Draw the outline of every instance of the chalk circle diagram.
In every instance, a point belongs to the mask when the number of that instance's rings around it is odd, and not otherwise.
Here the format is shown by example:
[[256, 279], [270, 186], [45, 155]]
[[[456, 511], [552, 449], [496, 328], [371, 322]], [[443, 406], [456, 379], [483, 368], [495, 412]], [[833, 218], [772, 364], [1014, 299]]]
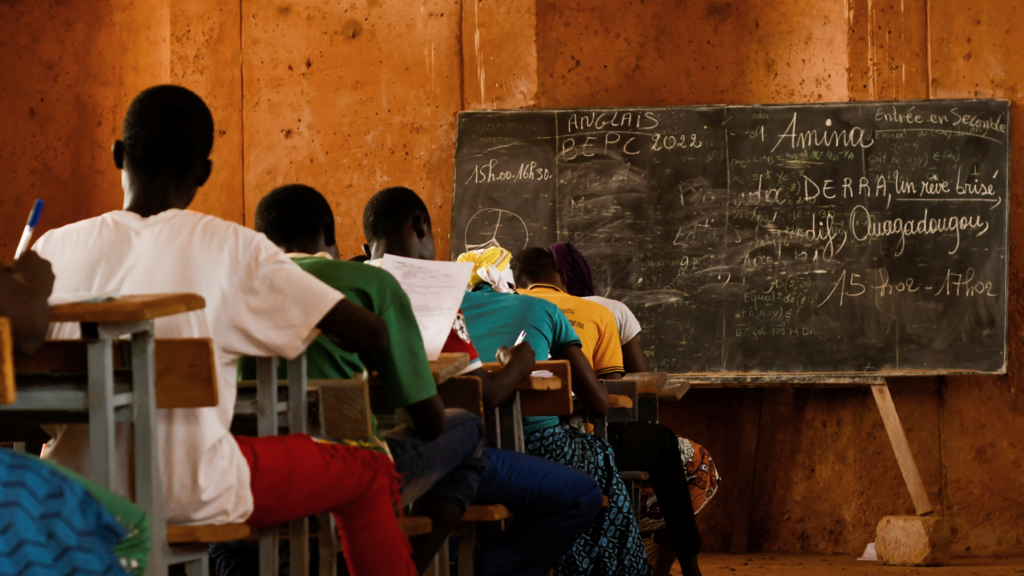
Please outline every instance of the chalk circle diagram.
[[464, 236], [466, 251], [489, 248], [495, 246], [503, 248], [513, 252], [524, 249], [528, 246], [529, 234], [525, 221], [515, 213], [507, 210], [493, 208], [478, 210], [471, 218], [467, 224]]

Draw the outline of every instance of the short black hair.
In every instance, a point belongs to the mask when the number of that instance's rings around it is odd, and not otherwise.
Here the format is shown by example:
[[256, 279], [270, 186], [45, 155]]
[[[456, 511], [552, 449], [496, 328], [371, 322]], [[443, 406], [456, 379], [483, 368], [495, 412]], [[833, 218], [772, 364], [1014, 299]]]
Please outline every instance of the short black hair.
[[257, 231], [263, 233], [273, 242], [279, 246], [292, 245], [298, 241], [307, 240], [314, 240], [322, 233], [328, 246], [335, 245], [335, 225], [333, 212], [328, 202], [317, 190], [303, 184], [291, 184], [276, 188], [260, 200], [256, 209], [254, 226]]
[[208, 158], [212, 149], [214, 134], [214, 123], [210, 111], [201, 98], [186, 88], [172, 85], [159, 85], [147, 89], [137, 95], [130, 105], [124, 119], [122, 130], [125, 154], [133, 171], [141, 175], [181, 182], [190, 177], [201, 163]]
[[378, 192], [369, 200], [364, 210], [363, 219], [364, 237], [371, 242], [399, 232], [413, 217], [426, 216], [429, 225], [430, 217], [427, 207], [416, 193], [406, 187], [389, 187]]
[[554, 257], [546, 248], [538, 247], [531, 247], [524, 250], [512, 258], [511, 267], [516, 285], [522, 287], [526, 287], [534, 283], [542, 281], [558, 274], [560, 269]]

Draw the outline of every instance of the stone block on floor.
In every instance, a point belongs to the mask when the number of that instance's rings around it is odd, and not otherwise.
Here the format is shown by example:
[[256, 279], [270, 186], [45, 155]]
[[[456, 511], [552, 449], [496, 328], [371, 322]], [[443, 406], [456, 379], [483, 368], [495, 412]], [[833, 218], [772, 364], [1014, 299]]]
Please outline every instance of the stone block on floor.
[[886, 516], [878, 523], [875, 543], [879, 561], [885, 564], [903, 566], [935, 566], [948, 564], [951, 558], [951, 529], [947, 519], [935, 517], [898, 516]]

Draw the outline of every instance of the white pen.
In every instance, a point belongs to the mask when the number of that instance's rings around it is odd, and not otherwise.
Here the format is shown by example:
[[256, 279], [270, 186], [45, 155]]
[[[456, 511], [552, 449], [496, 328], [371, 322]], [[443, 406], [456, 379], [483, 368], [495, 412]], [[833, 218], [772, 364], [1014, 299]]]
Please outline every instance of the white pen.
[[522, 343], [524, 339], [526, 334], [525, 330], [522, 330], [520, 334], [515, 343], [514, 346], [517, 346]]
[[24, 230], [15, 254], [15, 260], [19, 259], [28, 248], [35, 228], [38, 223], [44, 204], [41, 199], [36, 199], [30, 212], [27, 224]]

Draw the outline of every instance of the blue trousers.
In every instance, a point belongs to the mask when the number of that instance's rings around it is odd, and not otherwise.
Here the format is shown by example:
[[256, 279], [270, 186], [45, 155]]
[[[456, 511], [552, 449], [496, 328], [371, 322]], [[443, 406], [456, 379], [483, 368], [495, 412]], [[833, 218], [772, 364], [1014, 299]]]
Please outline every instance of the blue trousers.
[[486, 437], [483, 425], [479, 418], [467, 411], [458, 409], [445, 409], [446, 418], [443, 432], [439, 438], [429, 441], [419, 437], [407, 426], [400, 426], [382, 435], [392, 454], [397, 472], [402, 475], [404, 482], [401, 492], [404, 506], [426, 494], [444, 499], [458, 506], [464, 511], [476, 494], [480, 478], [488, 464], [485, 448]]
[[483, 576], [543, 576], [569, 551], [602, 509], [602, 492], [594, 478], [567, 466], [540, 458], [505, 450], [487, 448], [490, 463], [482, 478], [473, 504], [503, 504], [515, 513], [515, 518], [494, 542], [481, 551], [479, 561]]

